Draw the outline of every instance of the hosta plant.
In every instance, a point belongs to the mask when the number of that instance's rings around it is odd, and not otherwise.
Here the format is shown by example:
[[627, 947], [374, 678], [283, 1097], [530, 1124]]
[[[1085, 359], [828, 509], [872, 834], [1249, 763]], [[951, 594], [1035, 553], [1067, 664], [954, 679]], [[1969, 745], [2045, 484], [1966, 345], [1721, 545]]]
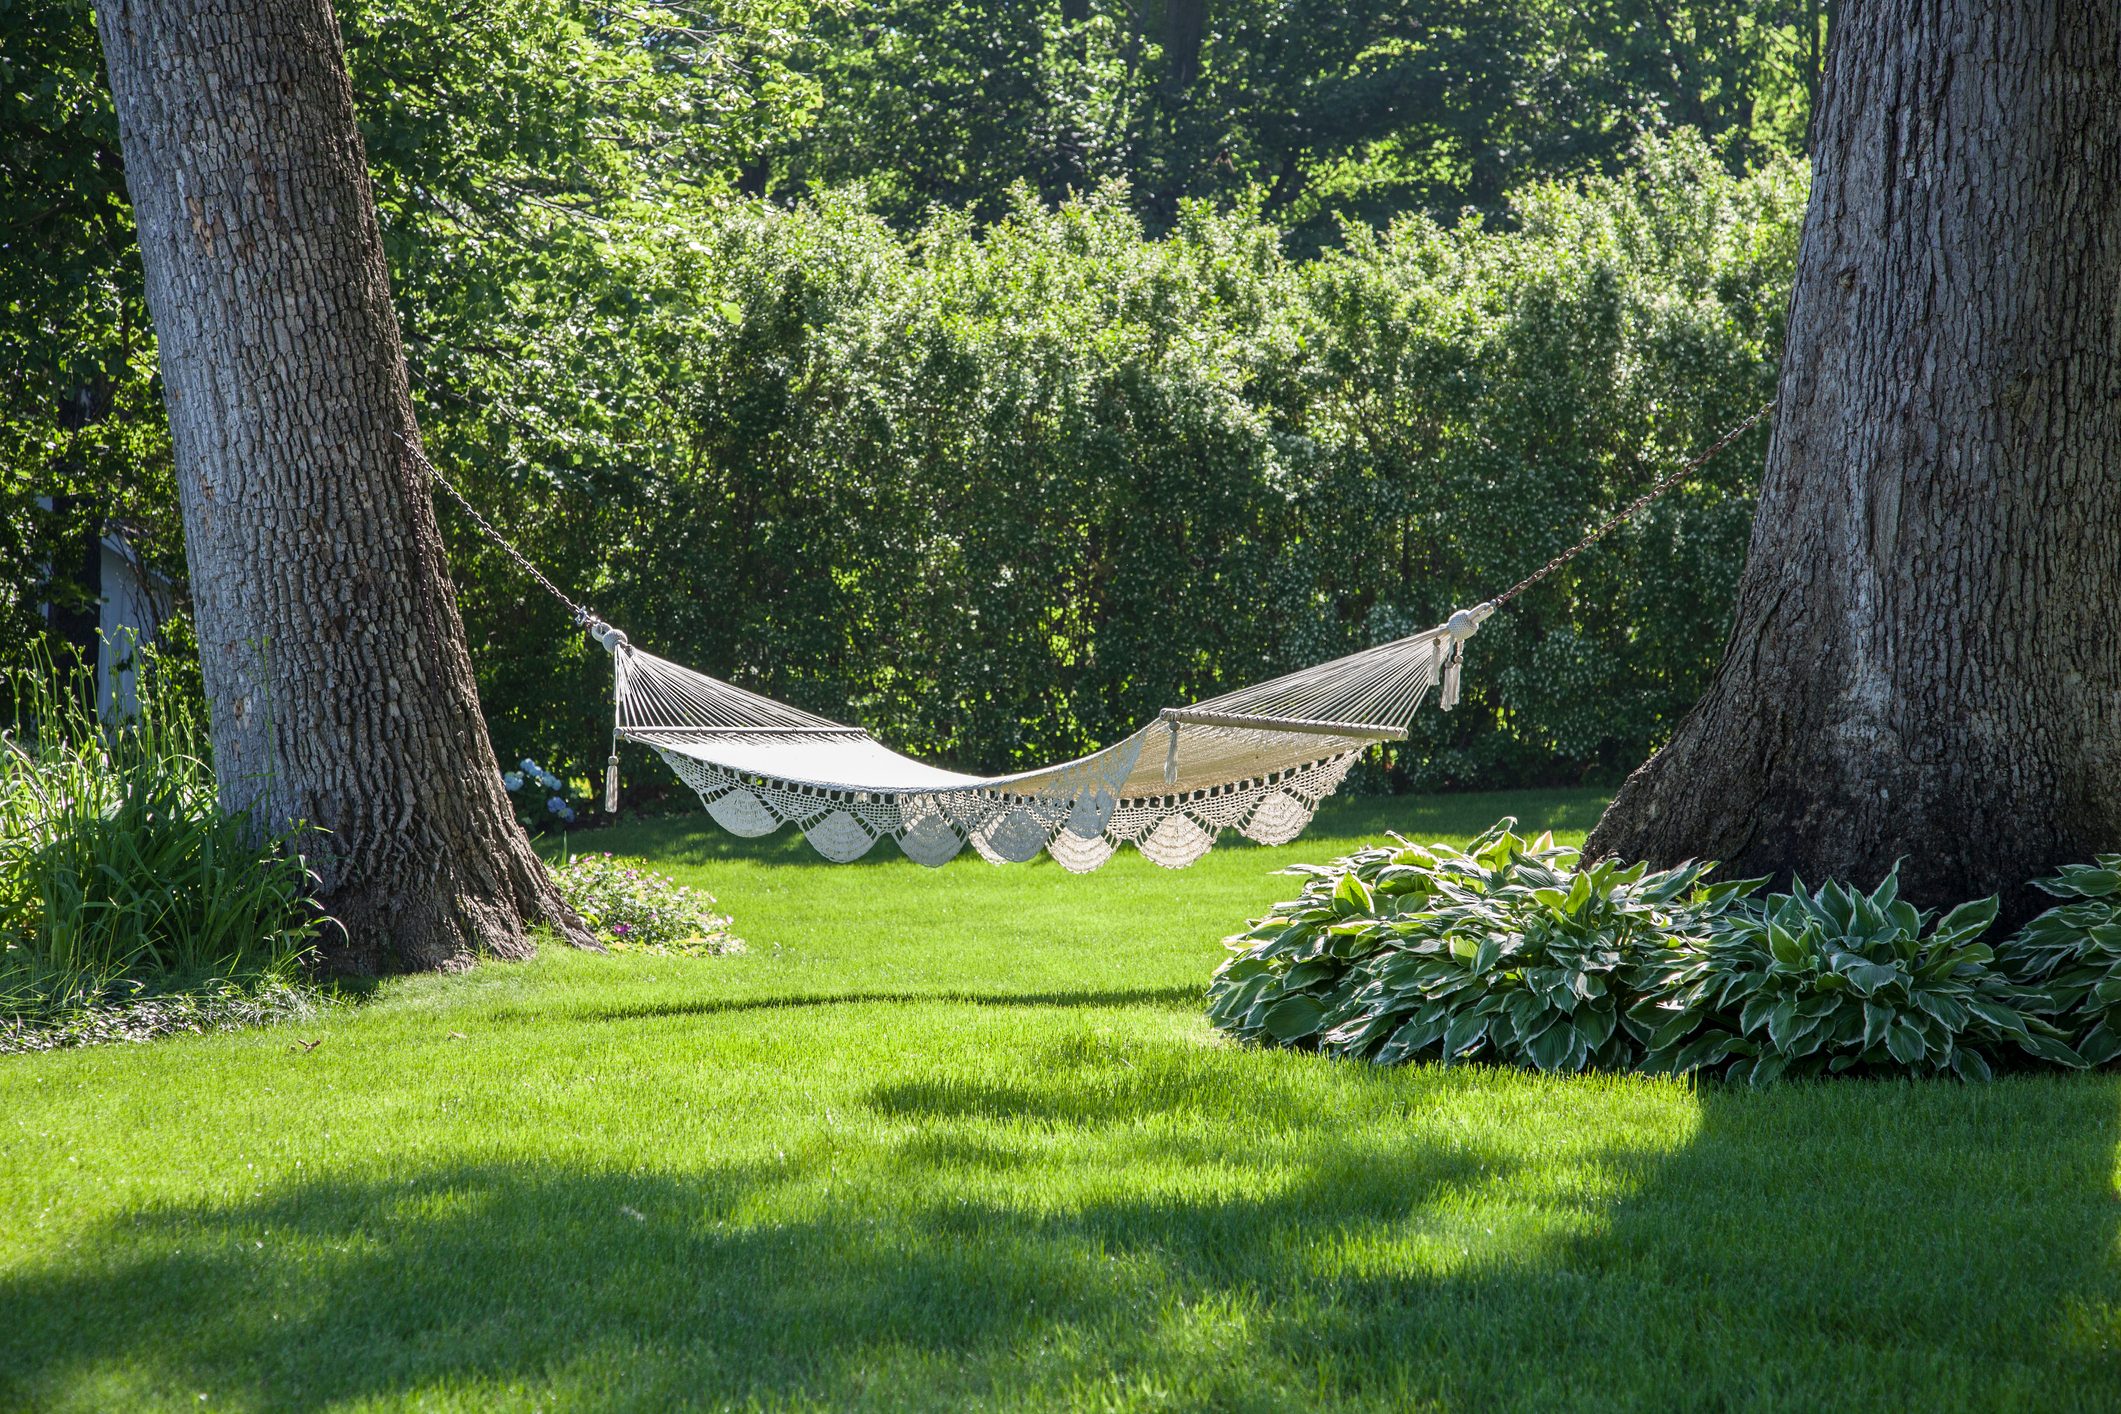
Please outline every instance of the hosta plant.
[[2020, 979], [2040, 986], [2059, 1025], [2087, 1064], [2103, 1065], [2121, 1055], [2121, 855], [2100, 855], [2093, 864], [2064, 866], [2055, 877], [2034, 881], [2037, 887], [2065, 901], [2041, 914], [1999, 948], [1998, 964]]
[[2084, 1063], [2059, 1030], [2041, 1017], [2045, 999], [1992, 966], [1993, 949], [1980, 939], [1997, 914], [1995, 897], [1962, 904], [1940, 918], [1898, 898], [1897, 870], [1868, 895], [1831, 882], [1816, 890], [1770, 895], [1719, 920], [1705, 943], [1670, 961], [1627, 1014], [1628, 1027], [1647, 1047], [1644, 1070], [1713, 1075], [1762, 1085], [1785, 1075], [1857, 1073], [1989, 1077], [1997, 1062], [2021, 1053], [2068, 1067]]
[[1551, 1071], [1628, 1067], [1637, 1044], [1620, 1023], [1634, 974], [1705, 931], [1751, 885], [1705, 882], [1708, 866], [1693, 864], [1658, 872], [1606, 862], [1580, 868], [1578, 854], [1544, 836], [1527, 841], [1505, 819], [1465, 850], [1400, 841], [1319, 866], [1290, 870], [1308, 877], [1302, 892], [1228, 942], [1232, 952], [1211, 982], [1209, 1015], [1214, 1024], [1241, 1038], [1379, 1061], [1487, 1059]]

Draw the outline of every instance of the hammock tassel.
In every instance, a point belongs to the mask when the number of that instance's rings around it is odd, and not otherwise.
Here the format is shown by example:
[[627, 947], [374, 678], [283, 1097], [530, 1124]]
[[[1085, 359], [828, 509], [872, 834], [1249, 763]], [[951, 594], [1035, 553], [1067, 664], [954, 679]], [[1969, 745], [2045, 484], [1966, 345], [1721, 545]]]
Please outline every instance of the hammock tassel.
[[1492, 600], [1453, 613], [1446, 626], [1448, 648], [1444, 649], [1440, 664], [1440, 686], [1438, 704], [1440, 710], [1450, 711], [1460, 702], [1462, 667], [1465, 653], [1464, 644], [1495, 611], [1498, 602]]
[[619, 802], [619, 761], [617, 746], [621, 730], [619, 705], [627, 695], [629, 642], [624, 633], [592, 615], [585, 615], [583, 627], [590, 637], [614, 656], [614, 732], [604, 780], [604, 811], [609, 814], [616, 814]]

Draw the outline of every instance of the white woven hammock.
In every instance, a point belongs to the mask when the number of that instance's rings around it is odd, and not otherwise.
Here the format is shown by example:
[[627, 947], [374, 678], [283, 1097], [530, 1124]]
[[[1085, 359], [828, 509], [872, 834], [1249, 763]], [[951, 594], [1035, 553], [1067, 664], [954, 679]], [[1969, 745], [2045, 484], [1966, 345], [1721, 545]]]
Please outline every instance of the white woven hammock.
[[[1171, 708], [1130, 736], [1088, 756], [1039, 770], [986, 778], [939, 769], [892, 751], [864, 732], [684, 668], [631, 646], [624, 634], [596, 620], [588, 630], [614, 654], [617, 736], [651, 747], [694, 790], [718, 825], [740, 836], [759, 836], [794, 822], [817, 852], [834, 861], [853, 861], [889, 836], [907, 856], [929, 867], [944, 865], [968, 843], [991, 863], [1026, 862], [1043, 850], [1072, 873], [1095, 870], [1125, 841], [1163, 867], [1182, 868], [1204, 855], [1225, 828], [1264, 844], [1286, 843], [1301, 832], [1365, 747], [1402, 737], [1423, 696], [1441, 683], [1440, 707], [1455, 706], [1464, 642], [1495, 609], [1492, 601], [1458, 613], [1437, 628], [1189, 706]], [[615, 807], [616, 752], [607, 768], [607, 808]]]

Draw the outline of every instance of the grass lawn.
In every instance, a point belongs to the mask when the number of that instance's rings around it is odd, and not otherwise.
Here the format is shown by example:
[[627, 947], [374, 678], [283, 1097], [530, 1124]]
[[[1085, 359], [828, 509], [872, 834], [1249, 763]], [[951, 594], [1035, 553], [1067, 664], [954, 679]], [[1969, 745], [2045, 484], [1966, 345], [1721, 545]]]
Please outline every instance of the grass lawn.
[[1469, 836], [1505, 810], [1579, 838], [1599, 803], [1587, 792], [1337, 804], [1294, 847], [1220, 849], [1190, 871], [1166, 874], [1127, 852], [1096, 876], [962, 859], [932, 873], [879, 849], [873, 863], [822, 865], [788, 836], [742, 843], [682, 821], [596, 835], [597, 846], [646, 853], [719, 895], [752, 949], [735, 959], [600, 958], [550, 949], [537, 962], [399, 982], [299, 1035], [285, 1029], [0, 1060], [0, 1409], [657, 1408], [675, 1405], [1278, 1408], [2121, 1407], [2121, 1267], [2116, 1248], [2121, 1089], [2112, 1077], [1787, 1087], [1761, 1096], [1635, 1079], [1556, 1080], [1476, 1069], [1387, 1071], [1231, 1047], [1206, 1028], [1198, 1000], [1223, 934], [1291, 887], [1269, 868], [1332, 855], [1391, 826], [1425, 836]]

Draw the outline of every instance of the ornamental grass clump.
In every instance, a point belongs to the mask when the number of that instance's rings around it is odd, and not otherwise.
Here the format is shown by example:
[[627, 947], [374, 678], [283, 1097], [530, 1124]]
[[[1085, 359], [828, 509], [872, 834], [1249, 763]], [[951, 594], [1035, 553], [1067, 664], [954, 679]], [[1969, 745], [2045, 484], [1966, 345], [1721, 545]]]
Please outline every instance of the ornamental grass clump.
[[653, 870], [606, 853], [572, 856], [550, 870], [563, 899], [580, 915], [600, 940], [613, 950], [696, 956], [721, 955], [744, 951], [744, 944], [731, 930], [731, 919], [717, 911], [715, 898], [705, 892], [684, 886]]
[[1940, 917], [1899, 899], [1897, 869], [1869, 894], [1835, 883], [1766, 897], [1720, 921], [1705, 944], [1662, 971], [1628, 1018], [1647, 1038], [1646, 1071], [1707, 1074], [1760, 1086], [1786, 1075], [1861, 1074], [1942, 1075], [1985, 1081], [1998, 1066], [2022, 1055], [2075, 1069], [2085, 1062], [2043, 1014], [2051, 1005], [2043, 994], [1993, 966], [1995, 950], [1981, 939], [1998, 914], [1994, 896], [1962, 904]]
[[166, 691], [151, 660], [137, 674], [137, 707], [121, 721], [99, 716], [96, 681], [83, 667], [60, 671], [46, 659], [0, 683], [15, 709], [11, 728], [0, 735], [0, 1016], [33, 1028], [76, 1012], [185, 991], [214, 979], [273, 989], [296, 983], [302, 962], [329, 923], [311, 902], [312, 877], [299, 851], [300, 833], [272, 834], [223, 809], [202, 720], [180, 693]]
[[1210, 1020], [1240, 1038], [1389, 1063], [1422, 1058], [1451, 1062], [1477, 1058], [1557, 1072], [1630, 1068], [1644, 1041], [1625, 1021], [1639, 978], [1703, 942], [1716, 920], [1755, 886], [1749, 882], [1708, 883], [1709, 864], [1689, 864], [1660, 872], [1606, 861], [1582, 868], [1577, 850], [1556, 846], [1548, 834], [1527, 841], [1506, 818], [1465, 850], [1405, 841], [1290, 872], [1309, 876], [1302, 892], [1234, 939], [1210, 986]]
[[2035, 881], [2035, 886], [2064, 902], [2039, 915], [1999, 948], [1998, 963], [2016, 978], [2040, 987], [2053, 1020], [2088, 1065], [2104, 1065], [2121, 1056], [2121, 855], [2099, 855], [2093, 864], [2064, 865], [2055, 876]]

